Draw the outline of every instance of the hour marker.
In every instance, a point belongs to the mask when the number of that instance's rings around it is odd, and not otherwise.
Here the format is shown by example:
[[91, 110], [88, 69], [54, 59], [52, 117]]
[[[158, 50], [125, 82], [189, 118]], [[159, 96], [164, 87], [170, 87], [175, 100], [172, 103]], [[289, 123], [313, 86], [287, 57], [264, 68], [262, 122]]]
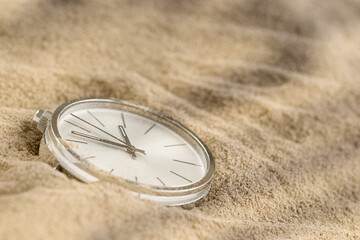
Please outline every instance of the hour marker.
[[70, 115], [76, 118], [81, 121], [82, 121], [91, 126], [108, 135], [121, 142], [125, 144], [125, 142], [109, 133], [103, 130], [87, 121], [77, 116], [72, 113]]
[[170, 171], [171, 173], [191, 183], [192, 183], [192, 181], [185, 177], [179, 174], [172, 171]]
[[108, 172], [111, 174], [114, 170], [115, 169], [112, 169]]
[[79, 126], [76, 124], [66, 120], [63, 120], [66, 122], [76, 127], [78, 127], [78, 128], [83, 130], [89, 133], [92, 133], [90, 131], [80, 126]]
[[182, 146], [186, 146], [185, 142], [184, 144], [180, 144], [166, 145], [163, 147], [167, 147], [165, 148], [170, 147]]
[[106, 126], [97, 118], [89, 111], [87, 111], [94, 119], [104, 127]]
[[66, 141], [78, 143], [85, 144], [87, 144], [87, 142], [84, 142], [76, 140], [69, 139], [65, 139]]
[[138, 182], [138, 179], [136, 175], [135, 177], [135, 181]]
[[186, 164], [197, 166], [202, 166], [194, 163], [193, 163], [185, 161], [177, 160], [178, 159], [173, 159], [173, 161]]
[[151, 130], [155, 127], [155, 124], [154, 124], [143, 134], [145, 135]]
[[126, 128], [126, 124], [125, 119], [123, 113], [121, 113], [122, 120], [124, 128]]
[[83, 160], [88, 160], [89, 159], [96, 158], [96, 156], [91, 156], [83, 158]]
[[164, 186], [166, 186], [162, 180], [158, 177], [156, 177], [160, 183]]

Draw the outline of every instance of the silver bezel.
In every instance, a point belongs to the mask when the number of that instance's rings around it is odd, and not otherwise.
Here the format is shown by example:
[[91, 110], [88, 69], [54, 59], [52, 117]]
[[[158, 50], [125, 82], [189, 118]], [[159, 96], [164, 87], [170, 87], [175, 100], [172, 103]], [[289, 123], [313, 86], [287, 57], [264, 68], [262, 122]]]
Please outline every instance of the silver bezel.
[[[208, 192], [210, 188], [211, 180], [215, 171], [215, 164], [212, 155], [204, 143], [191, 131], [180, 123], [165, 115], [146, 107], [121, 100], [105, 99], [96, 99], [81, 99], [62, 104], [55, 110], [47, 127], [45, 133], [45, 141], [50, 151], [56, 158], [62, 167], [71, 174], [80, 180], [87, 183], [95, 182], [100, 180], [104, 181], [108, 181], [121, 184], [135, 193], [140, 194], [140, 197], [153, 200], [170, 206], [190, 204], [203, 198]], [[126, 111], [142, 115], [156, 121], [158, 121], [190, 140], [203, 153], [207, 162], [207, 167], [205, 176], [199, 181], [189, 185], [181, 187], [162, 187], [139, 184], [120, 178], [116, 178], [97, 174], [78, 163], [74, 160], [79, 158], [74, 156], [64, 144], [61, 138], [57, 125], [58, 120], [65, 111], [81, 106], [82, 105], [97, 107], [104, 107]]]

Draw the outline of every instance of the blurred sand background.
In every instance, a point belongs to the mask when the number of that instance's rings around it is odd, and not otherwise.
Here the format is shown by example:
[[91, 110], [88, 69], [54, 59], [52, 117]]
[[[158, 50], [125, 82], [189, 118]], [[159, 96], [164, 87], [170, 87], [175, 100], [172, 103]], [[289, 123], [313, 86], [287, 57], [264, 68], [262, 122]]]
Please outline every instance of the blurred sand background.
[[[249, 1], [235, 0], [190, 1], [144, 0], [133, 1], [89, 0], [0, 0], [0, 239], [74, 239], [78, 240], [125, 239], [360, 239], [360, 2], [351, 0], [312, 1], [260, 0]], [[191, 210], [164, 207], [153, 202], [140, 200], [124, 189], [107, 183], [83, 184], [54, 170], [39, 158], [37, 145], [41, 136], [28, 127], [36, 109], [54, 109], [63, 102], [82, 97], [99, 97], [123, 99], [154, 108], [179, 120], [200, 136], [213, 152], [217, 168], [210, 193], [199, 207]]]

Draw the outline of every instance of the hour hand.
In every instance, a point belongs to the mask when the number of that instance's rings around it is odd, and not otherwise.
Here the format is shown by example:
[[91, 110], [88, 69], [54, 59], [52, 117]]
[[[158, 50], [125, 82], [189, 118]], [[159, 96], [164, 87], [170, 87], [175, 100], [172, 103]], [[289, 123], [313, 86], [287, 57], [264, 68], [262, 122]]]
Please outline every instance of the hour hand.
[[135, 155], [134, 147], [131, 143], [129, 139], [123, 126], [121, 125], [119, 125], [119, 127], [121, 134], [123, 137], [125, 141], [127, 146], [128, 146], [127, 150], [129, 154], [130, 154], [132, 158], [136, 158], [136, 153]]
[[[114, 146], [122, 148], [125, 148], [127, 151], [129, 147], [128, 146], [124, 144], [118, 143], [111, 141], [105, 139], [99, 138], [98, 137], [86, 134], [75, 131], [71, 131], [72, 134], [89, 139], [100, 142]], [[139, 152], [145, 155], [146, 155], [145, 151], [141, 149], [135, 148], [133, 148], [133, 151]]]

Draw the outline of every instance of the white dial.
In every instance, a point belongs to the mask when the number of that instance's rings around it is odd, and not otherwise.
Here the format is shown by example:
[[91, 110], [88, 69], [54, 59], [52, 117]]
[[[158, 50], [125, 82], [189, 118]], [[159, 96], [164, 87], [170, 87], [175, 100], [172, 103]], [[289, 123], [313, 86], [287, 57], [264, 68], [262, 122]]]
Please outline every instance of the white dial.
[[174, 120], [159, 113], [145, 107], [122, 101], [107, 99], [83, 99], [66, 103], [58, 107], [53, 114], [48, 111], [39, 110], [34, 117], [34, 121], [37, 125], [37, 129], [44, 132], [44, 140], [40, 147], [40, 152], [44, 152], [44, 156], [53, 155], [66, 172], [84, 182], [89, 183], [97, 181], [107, 181], [120, 184], [142, 198], [150, 199], [169, 206], [185, 205], [193, 203], [204, 197], [210, 189], [210, 185], [215, 169], [215, 164], [210, 153], [204, 144], [188, 129]]
[[[206, 172], [206, 161], [202, 155], [186, 140], [167, 126], [141, 115], [115, 109], [101, 108], [88, 108], [71, 111], [67, 111], [58, 121], [58, 130], [62, 139], [68, 142], [74, 152], [84, 160], [100, 169], [113, 175], [122, 177], [130, 181], [137, 182], [149, 185], [163, 187], [179, 187], [189, 185], [198, 181], [203, 178]], [[134, 151], [128, 148], [112, 144], [110, 143], [115, 143], [134, 147]]]

